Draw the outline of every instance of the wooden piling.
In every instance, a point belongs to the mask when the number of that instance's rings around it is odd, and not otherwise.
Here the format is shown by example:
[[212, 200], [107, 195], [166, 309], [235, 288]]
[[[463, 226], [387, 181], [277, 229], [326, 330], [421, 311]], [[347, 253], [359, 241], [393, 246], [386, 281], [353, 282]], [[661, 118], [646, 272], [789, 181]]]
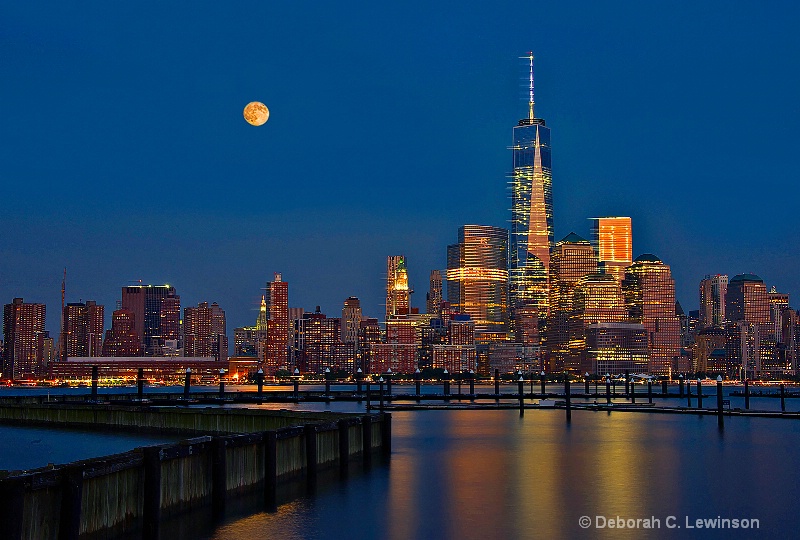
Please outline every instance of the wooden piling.
[[606, 399], [607, 405], [611, 405], [611, 382], [609, 378], [607, 376], [606, 381]]
[[227, 473], [226, 450], [226, 440], [222, 437], [212, 438], [211, 445], [212, 469], [211, 473], [212, 481], [212, 511], [215, 516], [221, 516], [224, 512], [227, 493]]
[[185, 374], [184, 387], [183, 395], [184, 399], [189, 399], [191, 379], [191, 368], [186, 368]]
[[446, 369], [443, 375], [443, 390], [445, 398], [450, 396], [450, 376]]
[[143, 398], [144, 376], [143, 369], [139, 367], [137, 377], [137, 398], [140, 402]]
[[702, 408], [703, 395], [702, 394], [702, 384], [700, 379], [697, 379], [697, 408]]
[[96, 366], [92, 366], [91, 392], [91, 400], [95, 403], [98, 399], [98, 366], [94, 365]]
[[546, 375], [544, 371], [542, 371], [540, 375], [541, 390], [541, 394], [542, 398], [546, 397], [546, 381], [545, 379]]
[[293, 397], [295, 400], [299, 400], [299, 380], [295, 378], [293, 382]]
[[473, 397], [475, 396], [475, 392], [474, 388], [475, 384], [475, 375], [473, 370], [470, 370], [469, 374], [468, 375], [469, 378], [470, 396]]
[[629, 370], [625, 370], [625, 393], [626, 395], [630, 393], [630, 383], [631, 379]]
[[564, 382], [566, 405], [566, 419], [568, 422], [571, 421], [571, 400], [570, 383], [569, 374], [565, 372], [564, 377]]
[[750, 380], [746, 379], [744, 381], [744, 392], [745, 410], [749, 409], [750, 402], [749, 381]]
[[266, 506], [270, 509], [275, 508], [276, 504], [277, 490], [277, 431], [271, 430], [264, 433], [264, 459], [265, 467], [264, 490], [265, 500]]
[[662, 380], [662, 397], [667, 397], [668, 395], [668, 381], [666, 380]]
[[636, 403], [635, 382], [634, 379], [630, 381], [630, 387], [629, 385], [631, 403], [634, 404]]
[[784, 412], [786, 411], [785, 400], [785, 386], [784, 384], [780, 384], [780, 393], [781, 411]]
[[648, 403], [651, 404], [653, 403], [652, 382], [652, 379], [648, 379]]
[[159, 525], [161, 516], [161, 448], [157, 447], [145, 447], [143, 450], [143, 526], [143, 538], [158, 538]]
[[338, 430], [339, 454], [339, 466], [341, 471], [347, 471], [349, 465], [350, 449], [350, 440], [349, 436], [350, 428], [350, 423], [348, 419], [341, 419], [337, 422]]
[[518, 389], [519, 409], [519, 413], [521, 417], [524, 415], [524, 400], [523, 402], [524, 394], [524, 389], [523, 387], [524, 383], [522, 375], [520, 376], [518, 382]]
[[[81, 465], [70, 465], [65, 468], [62, 479], [62, 487], [61, 508], [59, 526], [59, 540], [78, 540], [80, 533], [81, 512], [83, 479], [83, 469]], [[23, 516], [19, 516], [20, 521]]]
[[687, 379], [686, 384], [687, 404], [688, 407], [691, 407], [691, 401], [692, 397], [691, 390], [691, 385], [689, 381]]
[[384, 412], [384, 381], [383, 377], [380, 377], [379, 382], [379, 408], [380, 412]]
[[417, 398], [420, 398], [421, 394], [421, 373], [419, 369], [416, 369], [415, 374], [414, 372], [415, 388], [415, 394]]
[[316, 483], [318, 463], [317, 454], [317, 426], [313, 424], [305, 424], [304, 429], [306, 457], [306, 474], [307, 482], [312, 485]]
[[362, 418], [362, 448], [363, 460], [365, 464], [369, 464], [371, 462], [372, 440], [372, 416], [367, 415]]
[[25, 493], [24, 480], [18, 477], [16, 478], [9, 478], [0, 483], [0, 514], [0, 522], [2, 525], [3, 536], [9, 540], [21, 540], [23, 537], [23, 515], [25, 504]]
[[723, 404], [723, 387], [722, 383], [721, 376], [718, 376], [717, 383], [717, 409], [718, 425], [721, 429], [724, 427]]
[[684, 396], [684, 380], [683, 375], [679, 375], [679, 397], [681, 400]]
[[495, 369], [494, 374], [494, 394], [499, 397], [500, 391], [500, 380], [499, 369]]
[[263, 398], [263, 392], [264, 372], [260, 367], [257, 373], [257, 389], [259, 403]]

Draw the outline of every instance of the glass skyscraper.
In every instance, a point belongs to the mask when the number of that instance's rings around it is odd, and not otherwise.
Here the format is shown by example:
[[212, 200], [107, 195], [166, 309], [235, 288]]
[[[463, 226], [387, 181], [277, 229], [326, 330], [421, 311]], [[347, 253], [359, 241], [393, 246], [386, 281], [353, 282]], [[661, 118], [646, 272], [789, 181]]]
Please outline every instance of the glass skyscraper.
[[554, 244], [550, 131], [543, 120], [534, 116], [533, 81], [533, 54], [528, 57], [530, 61], [530, 90], [528, 118], [520, 120], [513, 130], [512, 154], [513, 160], [513, 170], [510, 183], [511, 193], [511, 224], [509, 252], [509, 302], [512, 309], [523, 306], [535, 306], [542, 317], [548, 313], [548, 274], [550, 263], [550, 252]]

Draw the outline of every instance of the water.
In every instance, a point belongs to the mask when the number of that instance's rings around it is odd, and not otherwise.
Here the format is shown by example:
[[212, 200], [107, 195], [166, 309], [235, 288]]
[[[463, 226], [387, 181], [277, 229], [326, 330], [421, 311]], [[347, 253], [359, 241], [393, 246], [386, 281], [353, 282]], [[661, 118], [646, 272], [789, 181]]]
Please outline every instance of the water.
[[128, 451], [137, 447], [177, 441], [186, 438], [167, 434], [152, 434], [96, 431], [0, 425], [0, 470], [27, 470], [42, 467], [48, 464], [61, 464]]
[[[724, 431], [718, 429], [715, 417], [574, 411], [571, 424], [566, 424], [563, 410], [527, 411], [523, 419], [514, 410], [395, 412], [393, 416], [393, 452], [389, 465], [375, 465], [369, 472], [320, 488], [317, 493], [280, 506], [275, 513], [259, 512], [231, 518], [204, 537], [215, 540], [253, 540], [261, 538], [311, 538], [392, 539], [421, 538], [683, 538], [688, 536], [720, 538], [791, 537], [796, 533], [795, 506], [800, 490], [793, 471], [800, 456], [800, 421], [758, 418], [727, 418]], [[759, 530], [686, 530], [686, 520], [717, 517], [759, 519]], [[659, 518], [661, 528], [652, 530], [595, 528], [596, 517]], [[584, 530], [578, 525], [581, 516], [589, 516], [593, 526]], [[669, 530], [667, 524], [681, 526]]]

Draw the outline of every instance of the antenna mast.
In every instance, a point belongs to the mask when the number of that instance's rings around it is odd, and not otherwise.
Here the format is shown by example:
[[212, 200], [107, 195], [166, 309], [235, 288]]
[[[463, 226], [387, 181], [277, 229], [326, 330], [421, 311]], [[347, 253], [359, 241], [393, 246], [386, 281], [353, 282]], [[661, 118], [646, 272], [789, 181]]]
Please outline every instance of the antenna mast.
[[529, 60], [529, 120], [534, 120], [534, 88], [533, 65], [533, 61], [534, 59], [532, 51], [530, 51], [527, 57]]
[[66, 268], [65, 266], [63, 274], [61, 292], [61, 318], [60, 341], [60, 360], [65, 362], [66, 358], [66, 353], [67, 349], [65, 339], [64, 313], [65, 305], [65, 292], [66, 272]]

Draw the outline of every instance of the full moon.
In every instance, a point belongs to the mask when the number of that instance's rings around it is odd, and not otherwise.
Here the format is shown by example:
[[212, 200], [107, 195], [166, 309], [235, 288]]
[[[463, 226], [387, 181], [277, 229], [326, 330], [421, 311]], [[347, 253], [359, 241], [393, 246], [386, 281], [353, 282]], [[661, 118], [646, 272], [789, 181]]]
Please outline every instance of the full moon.
[[261, 126], [269, 119], [269, 109], [261, 102], [254, 101], [247, 104], [244, 109], [243, 112], [244, 119], [250, 124], [254, 126]]

